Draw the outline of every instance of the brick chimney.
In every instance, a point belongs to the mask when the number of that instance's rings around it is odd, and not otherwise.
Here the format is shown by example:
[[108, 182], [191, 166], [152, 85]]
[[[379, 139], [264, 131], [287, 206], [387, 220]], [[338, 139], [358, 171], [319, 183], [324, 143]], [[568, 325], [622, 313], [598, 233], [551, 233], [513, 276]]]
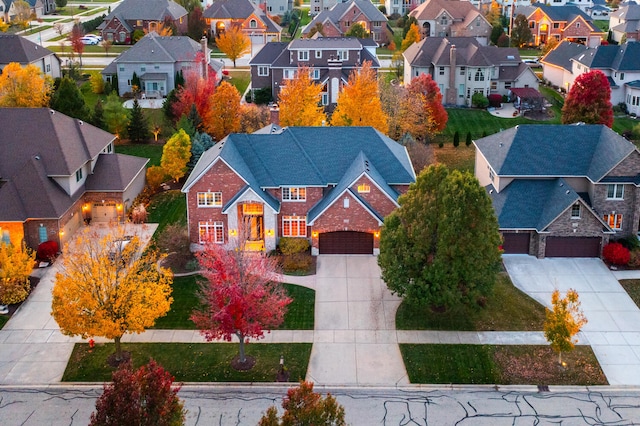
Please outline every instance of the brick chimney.
[[203, 65], [202, 63], [203, 68], [202, 73], [204, 78], [206, 79], [208, 78], [209, 70], [210, 57], [209, 50], [207, 46], [208, 42], [207, 38], [204, 34], [200, 40], [201, 50], [201, 51], [203, 55]]
[[450, 69], [448, 86], [446, 92], [445, 98], [447, 104], [456, 104], [457, 98], [456, 77], [457, 73], [456, 68], [457, 50], [455, 45], [451, 43], [450, 50]]
[[279, 108], [277, 104], [270, 107], [270, 121], [271, 123], [279, 126], [280, 125], [279, 120]]

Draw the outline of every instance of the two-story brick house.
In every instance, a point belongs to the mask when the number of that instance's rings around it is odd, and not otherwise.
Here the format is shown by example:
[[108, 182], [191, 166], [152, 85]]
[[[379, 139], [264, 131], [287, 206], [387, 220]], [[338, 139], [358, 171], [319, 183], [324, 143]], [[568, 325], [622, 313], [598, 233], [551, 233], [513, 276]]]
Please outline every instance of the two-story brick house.
[[433, 80], [437, 83], [443, 96], [443, 104], [452, 105], [471, 105], [472, 94], [481, 93], [487, 96], [491, 94], [509, 95], [511, 88], [538, 88], [538, 79], [528, 65], [522, 62], [517, 48], [502, 48], [482, 45], [473, 37], [428, 37], [406, 49], [404, 53], [404, 80], [406, 84], [422, 73], [431, 75]]
[[370, 127], [290, 127], [273, 131], [250, 134], [231, 134], [204, 153], [188, 178], [182, 190], [186, 194], [190, 242], [198, 246], [210, 239], [219, 244], [241, 244], [248, 250], [274, 250], [280, 237], [301, 237], [311, 240], [313, 254], [373, 254], [378, 252], [379, 232], [385, 216], [398, 206], [397, 199], [416, 178], [406, 148]]
[[422, 37], [474, 37], [483, 45], [488, 45], [492, 27], [477, 7], [468, 1], [460, 0], [427, 0], [409, 13], [410, 16], [416, 19], [421, 30]]
[[216, 0], [204, 11], [203, 16], [209, 28], [210, 34], [214, 38], [221, 34], [227, 29], [233, 26], [237, 26], [241, 28], [243, 33], [250, 38], [252, 45], [261, 45], [270, 41], [280, 41], [282, 28], [271, 19], [264, 10], [249, 0]]
[[339, 2], [329, 9], [320, 13], [307, 25], [302, 30], [303, 37], [309, 37], [313, 29], [314, 33], [320, 25], [322, 28], [321, 35], [325, 37], [343, 37], [355, 23], [360, 24], [369, 34], [371, 38], [381, 44], [386, 44], [390, 42], [393, 33], [388, 25], [388, 19], [368, 0], [350, 0], [345, 2]]
[[343, 38], [328, 38], [323, 37], [312, 39], [295, 39], [288, 43], [268, 43], [250, 60], [252, 90], [271, 87], [273, 100], [277, 100], [281, 88], [285, 81], [294, 77], [300, 64], [309, 67], [314, 81], [322, 85], [321, 104], [329, 107], [336, 104], [342, 85], [347, 83], [349, 76], [353, 70], [360, 68], [365, 61], [371, 62], [371, 68], [377, 71], [380, 65], [376, 55], [377, 43], [371, 39]]
[[602, 248], [610, 239], [637, 235], [640, 218], [640, 153], [634, 145], [604, 125], [569, 125], [521, 125], [475, 141], [476, 150], [475, 174], [492, 199], [504, 241], [505, 253], [522, 253], [541, 257], [598, 257]]
[[2, 241], [18, 244], [22, 241], [35, 250], [41, 242], [52, 240], [58, 242], [61, 248], [84, 222], [96, 222], [124, 221], [126, 211], [144, 187], [147, 159], [114, 153], [115, 136], [96, 127], [47, 108], [0, 108], [1, 149], [0, 168], [0, 237]]
[[179, 4], [171, 0], [124, 0], [105, 18], [102, 24], [98, 27], [104, 40], [108, 40], [120, 44], [129, 44], [133, 41], [132, 36], [134, 31], [138, 30], [151, 32], [168, 22], [176, 28], [177, 35], [185, 34], [187, 30], [187, 10]]
[[561, 6], [539, 4], [535, 4], [531, 6], [517, 7], [515, 15], [522, 14], [527, 17], [532, 35], [531, 45], [537, 46], [546, 44], [549, 39], [554, 38], [559, 41], [566, 40], [576, 43], [581, 43], [591, 47], [599, 46], [605, 34], [599, 27], [595, 25], [591, 17], [576, 6], [571, 5]]

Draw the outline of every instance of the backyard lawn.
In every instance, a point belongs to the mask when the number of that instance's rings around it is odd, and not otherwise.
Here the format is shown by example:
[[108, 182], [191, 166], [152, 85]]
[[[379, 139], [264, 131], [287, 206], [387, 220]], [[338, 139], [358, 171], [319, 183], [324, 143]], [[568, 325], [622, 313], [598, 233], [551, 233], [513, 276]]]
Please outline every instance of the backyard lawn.
[[[194, 324], [189, 318], [192, 312], [200, 303], [196, 294], [199, 288], [198, 281], [199, 276], [194, 275], [185, 277], [174, 277], [172, 296], [174, 300], [170, 311], [165, 317], [159, 318], [153, 328], [158, 329], [180, 329], [193, 330], [197, 329]], [[313, 330], [314, 324], [315, 291], [304, 287], [291, 284], [284, 284], [285, 291], [294, 300], [288, 307], [284, 322], [279, 329], [284, 330]]]
[[147, 167], [154, 166], [159, 166], [162, 154], [163, 146], [158, 144], [131, 144], [127, 145], [116, 145], [115, 148], [116, 153], [124, 154], [141, 157], [148, 158], [151, 159]]
[[[311, 343], [268, 344], [257, 343], [246, 345], [246, 354], [256, 359], [256, 365], [249, 371], [238, 371], [231, 367], [231, 361], [238, 353], [239, 346], [236, 338], [232, 343], [138, 343], [122, 344], [122, 349], [131, 353], [133, 367], [137, 368], [146, 363], [152, 358], [172, 374], [177, 382], [272, 382], [276, 381], [280, 358], [284, 356], [285, 366], [290, 374], [290, 382], [296, 382], [305, 378], [312, 345]], [[108, 365], [107, 360], [108, 356], [114, 353], [115, 347], [112, 343], [96, 345], [91, 353], [88, 344], [76, 344], [62, 379], [63, 382], [95, 382], [110, 381], [113, 368]]]
[[234, 86], [239, 91], [242, 96], [247, 88], [250, 82], [250, 72], [245, 70], [241, 70], [227, 69], [231, 78], [228, 82]]
[[155, 239], [168, 225], [176, 223], [186, 226], [186, 196], [178, 190], [171, 190], [156, 194], [153, 198], [151, 203], [147, 210], [149, 214], [147, 222], [152, 223], [158, 223], [159, 225], [154, 234]]
[[435, 313], [428, 307], [415, 307], [403, 302], [398, 309], [396, 316], [396, 328], [400, 330], [440, 330], [475, 331], [542, 331], [545, 317], [544, 307], [514, 286], [506, 273], [501, 273], [494, 288], [493, 296], [488, 297], [484, 308], [473, 309], [461, 306], [453, 308], [443, 313]]
[[563, 354], [564, 367], [557, 364], [557, 355], [547, 346], [524, 345], [520, 346], [468, 345], [425, 345], [401, 344], [400, 348], [411, 383], [418, 384], [458, 384], [539, 385], [570, 385], [577, 386], [608, 385], [607, 381], [590, 346], [576, 346], [574, 351]]

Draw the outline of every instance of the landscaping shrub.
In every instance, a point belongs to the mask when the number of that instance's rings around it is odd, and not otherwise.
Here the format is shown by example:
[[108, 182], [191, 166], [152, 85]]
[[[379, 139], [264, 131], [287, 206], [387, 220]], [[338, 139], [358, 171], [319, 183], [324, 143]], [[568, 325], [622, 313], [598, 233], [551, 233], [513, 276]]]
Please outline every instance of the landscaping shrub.
[[494, 107], [500, 107], [502, 102], [502, 95], [498, 94], [490, 94], [488, 97], [489, 106]]
[[603, 250], [603, 256], [605, 261], [613, 265], [625, 265], [629, 263], [630, 259], [630, 250], [618, 242], [613, 242], [606, 245]]
[[635, 250], [630, 252], [630, 259], [628, 265], [630, 267], [635, 269], [639, 269], [640, 267], [640, 250]]
[[460, 136], [459, 138], [459, 133], [457, 130], [454, 134], [453, 143], [454, 147], [458, 147], [459, 146]]
[[301, 271], [307, 271], [310, 267], [312, 263], [312, 256], [308, 253], [294, 253], [296, 254], [284, 255], [282, 259], [282, 267], [285, 273], [291, 273]]
[[477, 108], [482, 108], [482, 109], [486, 108], [489, 104], [489, 100], [481, 93], [474, 93], [472, 97], [472, 105]]
[[640, 249], [640, 242], [636, 236], [628, 236], [615, 241], [618, 242], [631, 251], [635, 250], [636, 249]]
[[59, 244], [55, 241], [47, 241], [40, 244], [37, 249], [37, 259], [40, 261], [50, 261], [54, 260], [57, 255], [59, 251]]
[[152, 166], [147, 169], [146, 176], [147, 184], [153, 192], [157, 191], [162, 183], [167, 179], [167, 175], [163, 168], [159, 166]]
[[282, 237], [279, 242], [279, 247], [282, 254], [287, 255], [303, 253], [309, 250], [310, 245], [308, 239], [302, 238]]

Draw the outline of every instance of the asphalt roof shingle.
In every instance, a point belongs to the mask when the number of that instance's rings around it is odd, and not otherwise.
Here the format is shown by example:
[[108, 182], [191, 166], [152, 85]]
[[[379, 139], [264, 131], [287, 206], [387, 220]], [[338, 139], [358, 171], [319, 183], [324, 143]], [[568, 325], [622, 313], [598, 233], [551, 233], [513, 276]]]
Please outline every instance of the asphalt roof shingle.
[[7, 64], [12, 62], [16, 62], [25, 65], [54, 54], [54, 52], [31, 41], [19, 35], [4, 34], [0, 34], [0, 64]]
[[187, 15], [187, 10], [179, 4], [171, 0], [123, 0], [104, 20], [108, 21], [115, 17], [120, 17], [125, 20], [148, 20], [163, 21], [166, 16], [170, 16], [174, 21]]

